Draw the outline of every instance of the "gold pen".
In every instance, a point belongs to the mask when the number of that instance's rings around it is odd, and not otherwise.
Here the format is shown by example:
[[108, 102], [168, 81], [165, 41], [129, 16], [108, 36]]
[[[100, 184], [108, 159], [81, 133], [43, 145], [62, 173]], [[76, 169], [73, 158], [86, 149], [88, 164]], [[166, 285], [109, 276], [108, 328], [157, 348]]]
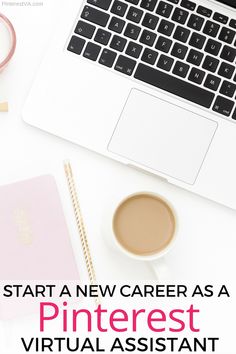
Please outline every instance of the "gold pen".
[[[91, 286], [97, 284], [96, 276], [88, 242], [86, 230], [81, 210], [77, 191], [73, 174], [71, 165], [69, 161], [64, 161], [64, 169], [67, 180], [69, 190], [73, 207], [78, 230], [82, 246], [83, 253], [88, 273]], [[96, 305], [102, 304], [101, 303], [100, 296], [95, 297], [95, 301]]]

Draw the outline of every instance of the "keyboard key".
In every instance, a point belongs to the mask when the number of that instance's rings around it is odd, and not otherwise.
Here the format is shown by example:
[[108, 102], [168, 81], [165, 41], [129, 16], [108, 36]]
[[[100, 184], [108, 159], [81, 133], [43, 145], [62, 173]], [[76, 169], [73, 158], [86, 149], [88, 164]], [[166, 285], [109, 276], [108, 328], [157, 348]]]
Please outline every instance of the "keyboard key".
[[219, 75], [228, 79], [231, 79], [233, 75], [235, 68], [235, 66], [233, 66], [225, 62], [222, 62], [218, 72]]
[[213, 19], [218, 22], [225, 24], [227, 24], [227, 23], [229, 19], [228, 17], [222, 14], [215, 12], [217, 13], [214, 13]]
[[87, 20], [88, 21], [104, 27], [106, 26], [109, 19], [109, 15], [106, 13], [96, 9], [89, 6], [85, 6], [82, 12], [81, 16], [82, 18]]
[[179, 2], [179, 0], [166, 0], [169, 2], [174, 4], [178, 4]]
[[217, 90], [220, 84], [221, 80], [221, 79], [211, 74], [208, 74], [204, 83], [204, 86], [214, 91], [218, 91]]
[[101, 8], [105, 10], [109, 10], [108, 9], [110, 6], [112, 0], [87, 0], [88, 3], [97, 7]]
[[79, 55], [82, 51], [85, 44], [85, 40], [79, 37], [75, 36], [73, 36], [70, 41], [69, 46], [68, 44], [67, 50]]
[[228, 117], [231, 113], [234, 105], [234, 102], [225, 98], [221, 96], [217, 96], [217, 97], [214, 103], [213, 107], [213, 111], [217, 112], [218, 113]]
[[235, 29], [236, 29], [236, 20], [235, 19], [231, 19], [229, 25], [231, 27]]
[[213, 55], [217, 56], [219, 52], [222, 45], [220, 42], [216, 42], [216, 41], [212, 39], [208, 39], [207, 43], [204, 50], [208, 53]]
[[124, 0], [134, 5], [138, 5], [139, 1], [140, 0]]
[[156, 34], [147, 30], [143, 30], [143, 31], [140, 38], [140, 42], [149, 46], [152, 46], [153, 45], [155, 40], [157, 36]]
[[162, 19], [158, 28], [158, 32], [159, 32], [167, 36], [170, 36], [172, 33], [174, 28], [174, 24], [168, 21], [163, 19], [163, 21]]
[[192, 68], [192, 69], [188, 78], [191, 81], [197, 84], [201, 84], [204, 78], [205, 74], [205, 72], [201, 70], [196, 68]]
[[173, 37], [177, 40], [182, 42], [185, 43], [186, 43], [190, 34], [190, 30], [187, 29], [183, 27], [179, 26], [178, 25], [176, 29]]
[[196, 3], [193, 2], [188, 0], [182, 0], [181, 2], [181, 6], [191, 11], [194, 11], [196, 7]]
[[142, 17], [143, 13], [143, 11], [137, 8], [131, 6], [129, 10], [127, 15], [127, 19], [133, 22], [138, 23], [139, 23]]
[[145, 9], [151, 11], [153, 11], [156, 5], [157, 1], [158, 0], [142, 0], [140, 6]]
[[132, 73], [136, 64], [136, 60], [135, 62], [134, 60], [122, 55], [120, 55], [115, 65], [114, 69], [125, 74], [129, 76], [133, 74]]
[[179, 43], [175, 43], [171, 52], [172, 55], [180, 59], [184, 59], [186, 55], [188, 49], [189, 48]]
[[96, 60], [100, 52], [101, 48], [101, 47], [93, 43], [89, 42], [88, 42], [83, 54], [83, 56], [93, 61], [97, 61]]
[[146, 13], [142, 22], [142, 24], [143, 26], [153, 30], [155, 29], [159, 20], [159, 18], [158, 17], [148, 13]]
[[220, 89], [220, 93], [224, 95], [232, 98], [234, 96], [236, 89], [236, 85], [228, 81], [223, 81], [222, 85]]
[[215, 58], [210, 56], [206, 56], [206, 57], [203, 63], [202, 67], [207, 70], [214, 73], [216, 70], [218, 66], [219, 62], [219, 60]]
[[99, 43], [105, 45], [107, 45], [111, 36], [111, 33], [102, 29], [99, 28], [97, 31], [96, 35], [95, 36], [94, 40]]
[[170, 18], [169, 17], [172, 11], [173, 7], [173, 6], [163, 1], [160, 1], [156, 10], [156, 13], [166, 18]]
[[123, 38], [116, 35], [114, 35], [110, 44], [110, 47], [121, 52], [123, 51], [125, 46], [127, 42], [127, 40]]
[[197, 66], [200, 66], [201, 63], [204, 55], [200, 52], [193, 49], [191, 49], [189, 53], [187, 58], [187, 62], [188, 62]]
[[221, 53], [220, 57], [225, 60], [230, 62], [234, 62], [236, 55], [236, 49], [230, 46], [226, 46], [226, 44], [223, 48], [223, 49]]
[[236, 120], [236, 110], [235, 108], [233, 115], [232, 114], [232, 119]]
[[205, 26], [203, 30], [204, 33], [212, 37], [216, 37], [218, 33], [220, 27], [221, 26], [216, 23], [208, 20], [205, 25]]
[[186, 11], [180, 8], [175, 8], [175, 10], [172, 16], [172, 20], [181, 24], [185, 24], [186, 21], [189, 13]]
[[224, 27], [222, 27], [219, 37], [219, 39], [229, 44], [231, 44], [232, 43], [235, 36], [235, 34], [236, 32], [228, 28]]
[[124, 27], [125, 23], [125, 21], [120, 19], [116, 17], [112, 17], [110, 22], [108, 28], [113, 31], [119, 33], [121, 33]]
[[127, 9], [128, 5], [123, 2], [116, 0], [115, 0], [112, 6], [111, 11], [112, 13], [117, 15], [123, 17]]
[[143, 48], [143, 47], [135, 42], [129, 42], [129, 44], [128, 45], [125, 53], [130, 56], [135, 57], [133, 58], [138, 58], [140, 55]]
[[213, 101], [215, 95], [211, 92], [200, 87], [192, 84], [191, 83], [175, 77], [174, 76], [153, 68], [141, 63], [138, 66], [134, 76], [137, 79], [154, 86], [173, 94], [192, 102], [207, 108], [211, 108], [210, 107]]
[[163, 52], [168, 53], [170, 48], [172, 44], [172, 41], [169, 39], [165, 37], [161, 36], [160, 35], [155, 46], [155, 48]]
[[100, 57], [99, 62], [99, 63], [103, 65], [111, 68], [114, 62], [117, 55], [118, 54], [114, 52], [107, 49], [103, 49], [103, 51]]
[[206, 37], [201, 35], [202, 34], [199, 34], [195, 32], [193, 32], [189, 42], [190, 45], [198, 49], [202, 49], [206, 39]]
[[187, 25], [191, 28], [195, 30], [200, 31], [204, 22], [204, 18], [201, 17], [197, 15], [193, 14], [190, 17], [190, 18]]
[[146, 48], [143, 53], [143, 56], [142, 54], [141, 60], [149, 64], [154, 65], [155, 62], [157, 58], [158, 54], [158, 53], [148, 48]]
[[141, 28], [133, 24], [129, 23], [128, 23], [125, 30], [124, 34], [125, 36], [135, 40], [137, 39], [141, 30]]
[[162, 54], [159, 59], [157, 63], [157, 66], [162, 69], [168, 71], [170, 71], [172, 67], [174, 62], [173, 58], [167, 56]]
[[207, 17], [211, 17], [212, 13], [212, 10], [208, 8], [202, 6], [198, 6], [197, 13], [201, 14], [202, 15]]
[[190, 67], [190, 66], [186, 64], [179, 61], [177, 61], [174, 67], [173, 72], [174, 74], [183, 78], [185, 78], [187, 75], [188, 71]]
[[84, 37], [91, 39], [93, 35], [95, 30], [95, 26], [94, 26], [90, 24], [80, 20], [77, 25], [75, 30], [75, 34], [76, 33]]
[[232, 119], [236, 120], [236, 110], [235, 108], [233, 115], [232, 114]]

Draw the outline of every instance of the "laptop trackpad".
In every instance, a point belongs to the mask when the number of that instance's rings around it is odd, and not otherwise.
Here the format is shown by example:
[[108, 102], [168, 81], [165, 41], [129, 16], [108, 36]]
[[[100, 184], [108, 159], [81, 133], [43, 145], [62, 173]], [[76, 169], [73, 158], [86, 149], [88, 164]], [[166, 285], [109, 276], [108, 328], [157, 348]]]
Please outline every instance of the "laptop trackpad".
[[190, 184], [194, 184], [217, 128], [216, 122], [193, 113], [177, 106], [135, 89], [133, 89], [130, 94], [123, 110], [108, 147], [109, 151], [126, 158], [134, 162], [165, 174]]

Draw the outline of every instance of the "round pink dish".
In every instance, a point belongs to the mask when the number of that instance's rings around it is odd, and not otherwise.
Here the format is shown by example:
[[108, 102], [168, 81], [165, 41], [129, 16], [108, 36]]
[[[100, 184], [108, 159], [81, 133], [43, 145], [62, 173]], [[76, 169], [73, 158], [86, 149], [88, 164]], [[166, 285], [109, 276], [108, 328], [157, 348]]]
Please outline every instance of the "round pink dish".
[[3, 58], [0, 62], [0, 71], [2, 71], [7, 65], [11, 59], [15, 51], [16, 45], [16, 34], [13, 26], [9, 19], [4, 15], [0, 13], [0, 21], [7, 29], [10, 35], [10, 41], [11, 39], [10, 47], [9, 51], [5, 58]]

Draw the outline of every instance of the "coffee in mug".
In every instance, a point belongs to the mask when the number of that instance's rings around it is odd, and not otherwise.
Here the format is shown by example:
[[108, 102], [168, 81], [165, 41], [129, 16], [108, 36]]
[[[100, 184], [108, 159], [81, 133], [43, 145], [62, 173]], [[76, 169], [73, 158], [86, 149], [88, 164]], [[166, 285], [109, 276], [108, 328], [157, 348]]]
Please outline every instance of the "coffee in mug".
[[174, 213], [172, 209], [165, 200], [155, 194], [147, 193], [138, 193], [128, 197], [120, 203], [115, 212], [113, 218], [113, 231], [117, 241], [123, 249], [134, 255], [143, 257], [157, 255], [165, 251], [172, 242], [175, 234], [176, 226], [176, 221]]

